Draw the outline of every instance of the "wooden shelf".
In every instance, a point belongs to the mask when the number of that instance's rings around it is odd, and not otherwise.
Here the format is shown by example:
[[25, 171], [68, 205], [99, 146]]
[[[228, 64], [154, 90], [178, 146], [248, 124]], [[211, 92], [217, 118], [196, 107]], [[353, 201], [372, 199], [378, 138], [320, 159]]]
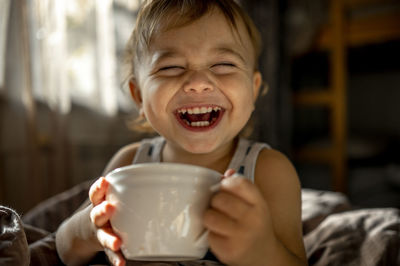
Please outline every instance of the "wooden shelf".
[[299, 105], [321, 106], [328, 106], [332, 104], [333, 97], [333, 93], [330, 89], [326, 89], [322, 88], [317, 90], [309, 91], [305, 91], [294, 93], [294, 104]]
[[[365, 16], [346, 21], [346, 25], [344, 31], [344, 40], [346, 45], [351, 47], [382, 42], [398, 39], [400, 39], [400, 10], [395, 10], [385, 13]], [[332, 43], [332, 28], [326, 25], [321, 31], [316, 40], [316, 49], [327, 49], [331, 47]]]
[[328, 55], [329, 73], [329, 87], [318, 90], [307, 90], [294, 94], [294, 103], [301, 106], [325, 106], [329, 108], [330, 112], [328, 142], [303, 147], [295, 150], [295, 158], [299, 161], [313, 163], [321, 163], [329, 165], [332, 171], [332, 189], [336, 191], [346, 192], [346, 156], [345, 152], [347, 128], [346, 115], [346, 78], [347, 69], [346, 58], [346, 50], [347, 44], [345, 30], [345, 17], [343, 4], [342, 0], [330, 0], [330, 28], [326, 29], [317, 41], [321, 47], [323, 46], [329, 51]]
[[326, 142], [325, 144], [323, 143], [310, 144], [306, 146], [297, 149], [294, 155], [296, 160], [301, 163], [313, 163], [322, 164], [330, 167], [332, 173], [332, 177], [331, 184], [333, 189], [337, 191], [346, 192], [347, 183], [346, 172], [346, 167], [343, 161], [344, 157], [342, 147], [331, 144], [333, 143]]
[[346, 192], [347, 188], [347, 77], [347, 51], [349, 47], [353, 47], [400, 39], [400, 9], [398, 0], [330, 0], [330, 15], [329, 24], [322, 28], [315, 41], [312, 50], [316, 51], [321, 50], [328, 50], [329, 78], [329, 88], [317, 90], [304, 90], [293, 94], [293, 102], [297, 107], [310, 106], [327, 106], [330, 111], [328, 142], [318, 143], [298, 148], [293, 155], [300, 162], [323, 163], [331, 166], [332, 174], [332, 188], [337, 191]]
[[343, 3], [346, 8], [354, 9], [355, 8], [363, 7], [367, 5], [385, 4], [388, 3], [395, 3], [399, 0], [343, 0]]
[[296, 160], [303, 162], [311, 162], [324, 163], [329, 164], [332, 160], [333, 156], [336, 152], [335, 151], [332, 147], [314, 147], [310, 146], [312, 147], [305, 147], [301, 148], [296, 151], [295, 156]]

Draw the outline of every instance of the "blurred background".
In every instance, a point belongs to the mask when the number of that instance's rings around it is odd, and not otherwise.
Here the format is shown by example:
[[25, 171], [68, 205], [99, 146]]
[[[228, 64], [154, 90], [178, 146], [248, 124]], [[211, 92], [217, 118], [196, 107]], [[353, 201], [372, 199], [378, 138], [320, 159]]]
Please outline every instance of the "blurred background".
[[[345, 192], [354, 206], [362, 207], [400, 207], [400, 103], [400, 0], [250, 0], [241, 2], [261, 31], [264, 47], [260, 60], [260, 68], [269, 91], [258, 99], [257, 106], [251, 121], [254, 129], [250, 138], [269, 143], [286, 154], [295, 164], [304, 188]], [[139, 0], [0, 0], [0, 203], [24, 213], [41, 201], [85, 181], [98, 177], [111, 157], [120, 147], [152, 135], [131, 131], [126, 124], [137, 115], [123, 82], [124, 72], [122, 65], [125, 44], [134, 26]]]

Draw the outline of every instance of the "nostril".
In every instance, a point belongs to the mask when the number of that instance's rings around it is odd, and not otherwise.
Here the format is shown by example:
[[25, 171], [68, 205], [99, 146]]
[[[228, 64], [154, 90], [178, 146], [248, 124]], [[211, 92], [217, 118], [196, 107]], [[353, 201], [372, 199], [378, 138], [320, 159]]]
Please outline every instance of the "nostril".
[[198, 93], [211, 91], [213, 90], [212, 86], [206, 85], [208, 86], [189, 86], [184, 90], [187, 92], [198, 92]]
[[214, 87], [212, 82], [209, 78], [206, 73], [199, 71], [193, 71], [191, 72], [190, 72], [183, 86], [184, 91], [187, 92], [194, 92], [199, 93], [212, 91]]

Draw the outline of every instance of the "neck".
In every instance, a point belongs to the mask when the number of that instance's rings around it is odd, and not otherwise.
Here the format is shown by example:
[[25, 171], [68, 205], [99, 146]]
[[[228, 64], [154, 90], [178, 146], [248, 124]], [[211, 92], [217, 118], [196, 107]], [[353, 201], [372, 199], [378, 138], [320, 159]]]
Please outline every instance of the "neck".
[[237, 144], [238, 140], [234, 139], [223, 146], [214, 151], [210, 153], [202, 154], [196, 154], [188, 152], [177, 146], [167, 141], [163, 149], [162, 153], [162, 157], [161, 161], [164, 162], [182, 163], [200, 166], [212, 169], [217, 171], [223, 174], [227, 169], [236, 149]]

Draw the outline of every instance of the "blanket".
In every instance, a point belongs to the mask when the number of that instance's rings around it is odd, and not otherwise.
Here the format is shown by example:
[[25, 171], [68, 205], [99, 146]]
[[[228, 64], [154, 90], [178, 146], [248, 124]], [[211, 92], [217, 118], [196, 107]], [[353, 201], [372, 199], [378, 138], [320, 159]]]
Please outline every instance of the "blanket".
[[[393, 208], [361, 209], [354, 209], [343, 194], [333, 192], [302, 189], [302, 214], [304, 239], [309, 265], [323, 266], [330, 265], [362, 265], [371, 266], [400, 265], [400, 210]], [[70, 216], [81, 204], [87, 200], [87, 195], [91, 182], [88, 181], [43, 202], [22, 217], [10, 208], [0, 207], [0, 265], [63, 265], [57, 254], [55, 247], [55, 237], [54, 233], [63, 220]], [[128, 265], [159, 265], [214, 266], [219, 264], [213, 262], [200, 260], [195, 262], [173, 263], [129, 262]], [[108, 264], [103, 253], [94, 259], [93, 264]]]

